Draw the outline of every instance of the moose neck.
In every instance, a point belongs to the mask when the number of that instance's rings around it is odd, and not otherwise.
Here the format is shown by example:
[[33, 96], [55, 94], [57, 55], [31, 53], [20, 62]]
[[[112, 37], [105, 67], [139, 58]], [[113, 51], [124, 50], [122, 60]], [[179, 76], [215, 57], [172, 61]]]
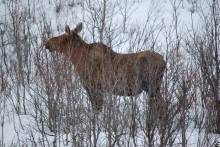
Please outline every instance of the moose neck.
[[68, 46], [64, 47], [62, 51], [61, 51], [66, 57], [70, 58], [71, 62], [76, 66], [74, 67], [80, 66], [84, 66], [85, 64], [86, 59], [89, 48], [89, 45], [80, 38], [76, 37], [78, 38], [76, 38], [71, 41], [70, 42]]

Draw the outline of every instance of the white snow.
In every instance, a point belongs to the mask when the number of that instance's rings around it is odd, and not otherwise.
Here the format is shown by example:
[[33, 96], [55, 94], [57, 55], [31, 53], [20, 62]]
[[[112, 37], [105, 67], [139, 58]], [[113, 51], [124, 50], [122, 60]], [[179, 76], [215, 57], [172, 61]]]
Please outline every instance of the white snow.
[[[56, 13], [56, 0], [43, 0], [39, 1], [35, 0], [30, 2], [32, 7], [35, 6], [35, 25], [32, 25], [31, 31], [33, 35], [39, 35], [38, 30], [42, 27], [39, 22], [47, 19], [50, 24], [52, 28], [52, 36], [60, 35], [64, 33], [64, 26], [68, 24], [70, 28], [74, 28], [79, 22], [84, 21], [84, 28], [81, 34], [86, 41], [93, 42], [92, 37], [89, 31], [91, 28], [91, 24], [92, 22], [89, 17], [91, 14], [86, 11], [88, 4], [87, 6], [86, 1], [83, 6], [78, 5], [71, 7], [68, 6], [68, 2], [72, 2], [70, 0], [62, 3], [62, 7], [59, 13]], [[17, 115], [14, 110], [11, 110], [9, 104], [11, 104], [7, 99], [6, 105], [6, 109], [3, 108], [4, 101], [1, 100], [0, 109], [0, 115], [1, 113], [0, 121], [1, 125], [0, 130], [0, 146], [3, 141], [5, 146], [21, 146], [24, 144], [31, 146], [31, 136], [34, 136], [35, 139], [41, 140], [42, 136], [37, 127], [42, 127], [36, 125], [35, 121], [32, 116], [35, 116], [34, 111], [30, 111], [27, 115]], [[133, 24], [138, 24], [141, 29], [148, 31], [151, 27], [155, 27], [155, 31], [157, 31], [156, 24], [164, 22], [164, 25], [168, 25], [172, 23], [174, 13], [172, 5], [174, 0], [157, 0], [159, 1], [151, 0], [128, 0], [129, 16], [130, 14], [127, 24], [129, 26], [134, 27]], [[177, 10], [178, 19], [179, 31], [186, 30], [186, 28], [192, 26], [192, 19], [195, 27], [197, 25], [200, 19], [198, 12], [191, 13], [192, 6], [187, 0], [183, 0], [183, 4], [181, 3]], [[188, 146], [198, 146], [197, 142], [199, 138], [208, 137], [213, 141], [220, 136], [213, 134], [209, 134], [205, 137], [206, 132], [199, 133], [197, 129], [190, 127], [187, 131], [187, 142]], [[3, 2], [4, 0], [0, 2], [0, 16], [2, 21], [4, 17], [8, 18], [9, 10], [12, 6], [6, 4], [10, 2]], [[122, 45], [113, 47], [113, 50], [119, 52], [128, 52], [129, 43]], [[106, 145], [107, 140], [107, 136], [105, 132], [101, 132], [99, 141], [98, 142], [98, 146], [102, 146]], [[121, 14], [119, 12], [113, 20], [117, 22], [120, 27], [123, 22]], [[176, 133], [175, 146], [181, 146], [181, 130], [178, 135]], [[55, 137], [47, 135], [47, 137], [49, 144], [45, 141], [46, 146], [52, 145], [53, 139]], [[27, 0], [20, 0], [22, 4], [18, 5], [22, 8], [21, 9], [28, 5]], [[143, 133], [138, 139], [139, 146], [143, 145]], [[28, 102], [27, 110], [33, 110], [33, 102]], [[65, 146], [65, 134], [61, 135], [62, 139], [60, 146]], [[203, 6], [205, 9], [206, 5], [202, 0], [198, 0], [197, 5]], [[161, 39], [160, 42], [164, 44], [163, 35], [160, 34]], [[165, 50], [158, 51], [165, 55]], [[98, 36], [95, 36], [95, 40], [98, 41]], [[115, 36], [122, 39], [124, 36]], [[113, 3], [118, 0], [112, 0], [112, 4]], [[29, 95], [30, 98], [26, 98], [31, 101], [31, 96]], [[10, 115], [6, 113], [10, 110]], [[123, 34], [126, 39], [126, 34], [127, 33]], [[118, 8], [114, 8], [116, 12]], [[42, 40], [38, 37], [38, 41]], [[0, 97], [4, 95], [3, 92]], [[68, 146], [72, 145], [70, 142]], [[176, 5], [179, 4], [178, 0]], [[119, 48], [123, 46], [123, 49]], [[48, 129], [48, 135], [50, 132]]]

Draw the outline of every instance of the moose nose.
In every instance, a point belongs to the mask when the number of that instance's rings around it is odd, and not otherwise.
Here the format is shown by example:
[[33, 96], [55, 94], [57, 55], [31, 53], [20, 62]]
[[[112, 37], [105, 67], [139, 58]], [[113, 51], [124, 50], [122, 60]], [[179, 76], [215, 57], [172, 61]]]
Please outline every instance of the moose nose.
[[51, 52], [52, 52], [50, 45], [50, 43], [48, 42], [46, 42], [45, 47], [47, 49]]
[[50, 46], [48, 42], [45, 43], [45, 48], [48, 49], [49, 49]]

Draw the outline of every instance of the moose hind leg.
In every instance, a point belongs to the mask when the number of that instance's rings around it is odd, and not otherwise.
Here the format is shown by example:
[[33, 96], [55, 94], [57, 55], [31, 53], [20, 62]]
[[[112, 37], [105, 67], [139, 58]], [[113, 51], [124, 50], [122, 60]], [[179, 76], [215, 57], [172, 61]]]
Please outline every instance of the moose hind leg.
[[161, 112], [160, 110], [164, 107], [165, 103], [165, 102], [160, 92], [160, 85], [161, 83], [159, 79], [156, 80], [158, 81], [153, 81], [149, 82], [146, 80], [147, 81], [143, 81], [143, 90], [146, 91], [147, 95], [148, 93], [149, 99], [149, 106], [153, 108], [152, 109], [155, 111], [157, 111]]

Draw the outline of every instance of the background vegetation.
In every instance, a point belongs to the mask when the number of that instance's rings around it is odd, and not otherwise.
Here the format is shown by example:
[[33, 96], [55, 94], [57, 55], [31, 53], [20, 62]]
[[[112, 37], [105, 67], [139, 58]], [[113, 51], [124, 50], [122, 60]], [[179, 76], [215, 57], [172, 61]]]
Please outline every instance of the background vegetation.
[[[181, 146], [219, 146], [220, 127], [220, 0], [206, 0], [206, 7], [202, 7], [202, 2], [198, 0], [172, 0], [165, 2], [171, 4], [172, 8], [170, 15], [172, 17], [171, 21], [167, 21], [161, 15], [165, 12], [160, 11], [162, 1], [152, 1], [147, 12], [144, 16], [144, 21], [131, 21], [133, 14], [137, 8], [135, 4], [142, 4], [142, 1], [94, 0], [68, 0], [64, 1], [58, 0], [9, 0], [0, 0], [0, 6], [0, 81], [0, 121], [1, 125], [0, 146]], [[105, 95], [103, 111], [98, 115], [92, 113], [91, 104], [84, 90], [80, 84], [79, 78], [75, 74], [73, 65], [59, 53], [52, 54], [45, 49], [44, 43], [50, 38], [64, 33], [64, 28], [67, 23], [73, 29], [78, 22], [83, 22], [84, 28], [80, 35], [86, 42], [101, 42], [121, 53], [131, 53], [146, 50], [156, 51], [162, 54], [167, 64], [162, 85], [161, 92], [168, 108], [165, 113], [166, 120], [157, 119], [161, 111], [153, 111], [152, 106], [149, 102], [148, 95], [144, 93], [136, 97], [120, 97], [109, 93]], [[191, 6], [188, 10], [191, 14], [190, 25], [183, 25], [180, 20], [180, 11], [186, 4]], [[12, 124], [15, 135], [11, 140], [5, 137], [10, 129], [7, 124]], [[198, 13], [199, 21], [194, 20], [193, 14]]]

